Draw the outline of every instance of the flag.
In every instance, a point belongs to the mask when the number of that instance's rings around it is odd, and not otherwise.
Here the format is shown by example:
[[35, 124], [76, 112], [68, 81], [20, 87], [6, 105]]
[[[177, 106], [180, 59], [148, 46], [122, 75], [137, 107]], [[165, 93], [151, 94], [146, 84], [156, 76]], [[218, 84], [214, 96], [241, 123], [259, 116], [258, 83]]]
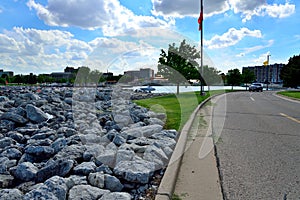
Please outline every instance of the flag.
[[269, 64], [268, 60], [266, 61], [265, 62], [264, 60], [263, 65], [266, 66]]
[[203, 16], [203, 12], [200, 12], [200, 15], [198, 19], [199, 29], [200, 32], [202, 29]]
[[5, 82], [6, 86], [8, 83], [8, 81], [6, 79]]

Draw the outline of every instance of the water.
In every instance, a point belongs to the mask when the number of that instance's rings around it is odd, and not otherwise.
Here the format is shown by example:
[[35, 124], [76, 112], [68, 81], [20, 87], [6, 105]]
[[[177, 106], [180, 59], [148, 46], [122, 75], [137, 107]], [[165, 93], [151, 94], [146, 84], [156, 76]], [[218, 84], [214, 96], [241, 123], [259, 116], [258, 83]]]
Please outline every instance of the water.
[[[177, 89], [177, 86], [151, 86], [156, 89], [154, 90], [156, 91], [152, 91], [152, 93], [176, 93]], [[179, 89], [180, 93], [183, 92], [189, 92], [196, 91], [200, 91], [200, 86], [180, 86]], [[233, 87], [229, 86], [211, 86], [210, 85], [209, 90], [225, 90], [229, 89], [229, 90]], [[235, 86], [232, 88], [235, 90], [246, 90], [246, 88], [245, 87]], [[135, 86], [131, 88], [129, 88], [133, 90], [146, 87], [148, 86]], [[204, 91], [208, 91], [208, 87], [206, 86], [204, 86]]]

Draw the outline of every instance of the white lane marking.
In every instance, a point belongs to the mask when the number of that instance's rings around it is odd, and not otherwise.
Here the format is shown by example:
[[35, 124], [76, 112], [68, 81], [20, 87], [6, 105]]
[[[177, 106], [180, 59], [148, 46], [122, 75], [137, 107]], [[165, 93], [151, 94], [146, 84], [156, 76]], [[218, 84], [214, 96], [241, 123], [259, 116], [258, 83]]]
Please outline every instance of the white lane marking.
[[289, 119], [300, 124], [300, 120], [297, 119], [283, 113], [280, 113], [280, 115]]
[[254, 101], [256, 100], [252, 97], [249, 98], [253, 101]]

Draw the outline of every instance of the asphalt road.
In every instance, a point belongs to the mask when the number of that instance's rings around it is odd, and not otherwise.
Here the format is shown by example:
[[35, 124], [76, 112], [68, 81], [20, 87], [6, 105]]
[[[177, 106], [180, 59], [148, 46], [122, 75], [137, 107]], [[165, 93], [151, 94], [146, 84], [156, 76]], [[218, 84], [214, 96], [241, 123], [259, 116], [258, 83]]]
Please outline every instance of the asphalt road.
[[214, 104], [215, 109], [212, 122], [213, 132], [219, 132], [220, 136], [216, 143], [217, 157], [222, 187], [223, 197], [230, 200], [241, 199], [245, 200], [252, 199], [274, 200], [293, 199], [300, 199], [300, 103], [284, 100], [274, 95], [275, 92], [265, 91], [263, 92], [242, 92], [232, 93], [222, 96], [222, 101], [218, 101]]

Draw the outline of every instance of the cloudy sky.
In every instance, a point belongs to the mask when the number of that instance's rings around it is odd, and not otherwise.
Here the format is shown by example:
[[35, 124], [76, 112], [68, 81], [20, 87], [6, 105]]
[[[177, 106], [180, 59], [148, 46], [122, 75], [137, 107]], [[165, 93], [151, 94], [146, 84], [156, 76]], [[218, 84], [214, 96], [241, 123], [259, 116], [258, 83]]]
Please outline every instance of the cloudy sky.
[[[199, 49], [199, 34], [197, 20], [199, 16], [199, 0], [56, 0], [0, 0], [0, 69], [26, 74], [32, 72], [37, 74], [62, 71], [67, 66], [87, 66], [103, 71], [111, 71], [115, 73], [121, 73], [125, 70], [146, 67], [156, 67], [161, 48], [167, 49], [169, 44], [174, 43], [178, 45], [184, 39]], [[291, 56], [300, 54], [300, 0], [204, 0], [204, 19], [203, 26], [205, 62], [209, 60], [211, 65], [226, 73], [228, 69], [239, 68], [246, 66], [262, 65], [270, 53], [270, 63], [287, 63]]]

